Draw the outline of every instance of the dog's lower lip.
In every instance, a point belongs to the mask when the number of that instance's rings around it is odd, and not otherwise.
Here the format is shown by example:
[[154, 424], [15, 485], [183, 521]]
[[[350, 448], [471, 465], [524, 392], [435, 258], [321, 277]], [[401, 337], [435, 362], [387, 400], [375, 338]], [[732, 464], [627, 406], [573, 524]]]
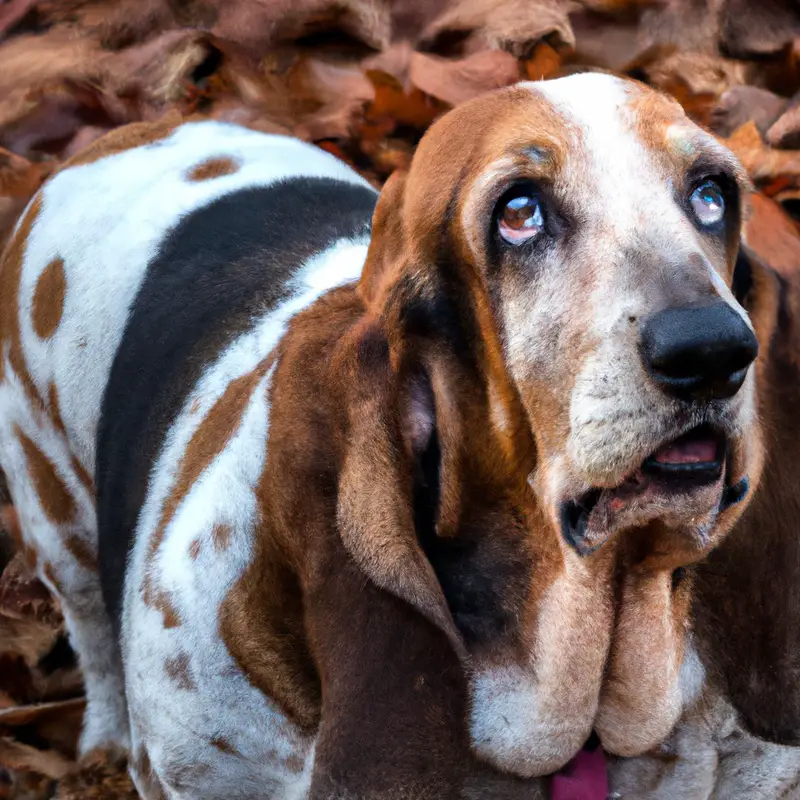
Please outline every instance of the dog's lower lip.
[[[593, 488], [576, 499], [561, 504], [561, 522], [562, 536], [579, 555], [588, 555], [601, 546], [604, 537], [586, 536], [590, 528], [590, 518], [598, 504], [602, 501], [605, 513], [619, 513], [632, 501], [649, 491], [654, 492], [664, 501], [671, 495], [678, 496], [715, 484], [722, 477], [728, 456], [727, 441], [721, 433], [706, 426], [700, 426], [662, 445], [615, 488]], [[720, 504], [738, 502], [747, 492], [746, 488], [728, 500], [724, 493]]]

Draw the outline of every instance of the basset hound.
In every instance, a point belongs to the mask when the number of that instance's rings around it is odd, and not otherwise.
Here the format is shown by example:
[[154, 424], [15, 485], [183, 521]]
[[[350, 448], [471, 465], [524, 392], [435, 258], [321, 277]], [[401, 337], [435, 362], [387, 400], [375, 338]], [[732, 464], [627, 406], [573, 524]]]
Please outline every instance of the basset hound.
[[608, 753], [634, 757], [661, 743], [702, 687], [703, 665], [689, 625], [694, 565], [720, 543], [745, 509], [760, 478], [763, 459], [753, 369], [758, 344], [733, 282], [746, 177], [732, 154], [686, 118], [677, 103], [638, 84], [585, 73], [552, 82], [524, 83], [483, 96], [444, 115], [423, 138], [407, 173], [393, 175], [380, 196], [350, 168], [313, 146], [212, 121], [144, 123], [115, 130], [64, 165], [28, 206], [4, 254], [0, 284], [0, 461], [41, 577], [59, 598], [85, 676], [88, 704], [80, 748], [127, 749], [136, 787], [144, 798], [375, 798], [542, 797], [542, 777], [563, 767], [594, 732]]

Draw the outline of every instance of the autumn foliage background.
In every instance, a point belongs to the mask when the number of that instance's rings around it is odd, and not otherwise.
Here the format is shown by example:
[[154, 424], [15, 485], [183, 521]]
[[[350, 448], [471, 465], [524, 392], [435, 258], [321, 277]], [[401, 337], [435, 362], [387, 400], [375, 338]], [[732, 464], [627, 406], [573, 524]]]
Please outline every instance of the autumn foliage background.
[[[444, 111], [483, 92], [524, 79], [548, 79], [583, 70], [605, 70], [634, 77], [673, 94], [696, 121], [710, 128], [738, 154], [762, 194], [749, 234], [763, 257], [780, 271], [800, 267], [800, 128], [800, 6], [788, 0], [381, 0], [0, 0], [0, 246], [37, 187], [65, 159], [113, 127], [168, 114], [226, 120], [264, 131], [289, 133], [317, 143], [349, 163], [379, 187], [392, 171], [408, 164], [424, 130]], [[15, 512], [3, 492], [0, 508], [0, 798], [135, 798], [125, 775], [105, 760], [75, 763], [75, 748], [83, 706], [81, 679], [65, 637], [58, 605], [35, 576], [19, 539]]]

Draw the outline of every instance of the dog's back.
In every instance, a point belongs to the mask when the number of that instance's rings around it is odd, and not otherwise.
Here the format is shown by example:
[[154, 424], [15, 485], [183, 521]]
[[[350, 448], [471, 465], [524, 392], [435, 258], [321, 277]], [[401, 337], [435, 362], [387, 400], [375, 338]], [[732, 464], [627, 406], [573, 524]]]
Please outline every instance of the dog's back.
[[[128, 747], [128, 723], [117, 640], [122, 633], [129, 709], [159, 706], [167, 694], [172, 698], [148, 736], [149, 756], [177, 786], [209, 797], [262, 794], [274, 783], [289, 798], [308, 789], [307, 758], [312, 746], [241, 673], [218, 639], [217, 603], [245, 567], [252, 547], [245, 530], [256, 512], [247, 495], [258, 475], [268, 423], [266, 391], [273, 353], [291, 317], [329, 289], [360, 275], [376, 193], [349, 168], [319, 149], [285, 137], [269, 136], [212, 121], [176, 127], [141, 126], [104, 138], [52, 179], [31, 203], [12, 238], [2, 266], [2, 381], [0, 385], [0, 460], [20, 515], [24, 539], [37, 556], [39, 573], [59, 598], [85, 677], [89, 704], [81, 745], [84, 752], [98, 746]], [[146, 764], [138, 764], [140, 791], [155, 794]], [[183, 541], [185, 529], [167, 524], [183, 515], [192, 520], [193, 541]], [[238, 713], [245, 706], [257, 723], [243, 731]], [[203, 775], [179, 770], [191, 762], [205, 768]], [[213, 455], [223, 464], [208, 470]], [[132, 725], [135, 755], [138, 726]], [[149, 614], [163, 624], [148, 625]]]

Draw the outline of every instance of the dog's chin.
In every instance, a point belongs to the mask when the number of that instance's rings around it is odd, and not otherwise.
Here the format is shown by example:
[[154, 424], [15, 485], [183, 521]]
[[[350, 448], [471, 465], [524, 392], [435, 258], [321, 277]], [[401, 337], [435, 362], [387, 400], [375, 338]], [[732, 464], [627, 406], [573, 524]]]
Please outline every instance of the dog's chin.
[[734, 461], [734, 449], [724, 433], [708, 426], [699, 426], [680, 436], [664, 443], [646, 457], [615, 486], [593, 488], [575, 497], [562, 500], [559, 510], [561, 532], [566, 542], [580, 555], [589, 555], [621, 530], [645, 527], [655, 522], [672, 529], [680, 529], [691, 541], [691, 547], [700, 551], [709, 546], [719, 516], [733, 506], [742, 502], [749, 492], [749, 480]]

